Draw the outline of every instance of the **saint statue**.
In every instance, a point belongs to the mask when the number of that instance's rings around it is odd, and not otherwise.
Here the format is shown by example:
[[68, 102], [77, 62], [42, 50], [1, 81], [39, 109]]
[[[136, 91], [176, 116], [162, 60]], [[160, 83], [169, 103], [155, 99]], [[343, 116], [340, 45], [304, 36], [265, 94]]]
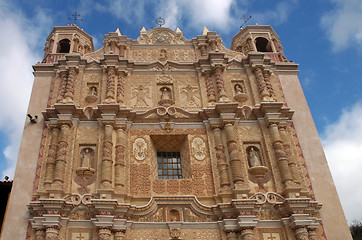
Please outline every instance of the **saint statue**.
[[161, 100], [166, 100], [170, 99], [170, 94], [167, 88], [165, 88], [167, 87], [163, 88], [161, 96]]
[[82, 152], [81, 158], [81, 162], [80, 167], [85, 167], [89, 168], [93, 167], [91, 165], [91, 153], [87, 147], [83, 153]]
[[255, 147], [251, 147], [249, 151], [249, 155], [248, 153], [250, 167], [261, 166], [262, 166], [261, 161], [259, 158], [259, 154], [258, 153], [254, 148]]
[[97, 96], [97, 92], [96, 87], [91, 87], [90, 91], [91, 89], [90, 93], [91, 91], [91, 95], [96, 96]]
[[234, 88], [235, 90], [235, 95], [240, 94], [244, 93], [243, 92], [242, 87], [238, 84], [236, 84]]

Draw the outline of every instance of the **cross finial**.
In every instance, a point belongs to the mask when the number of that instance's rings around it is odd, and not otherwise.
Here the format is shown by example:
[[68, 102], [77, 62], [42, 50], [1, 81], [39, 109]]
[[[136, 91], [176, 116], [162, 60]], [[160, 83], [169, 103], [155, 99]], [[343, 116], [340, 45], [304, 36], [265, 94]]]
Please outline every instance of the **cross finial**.
[[243, 25], [247, 25], [247, 23], [251, 18], [253, 16], [245, 17], [247, 16], [243, 16], [241, 19], [245, 22], [239, 27], [242, 28], [245, 26]]
[[79, 19], [80, 15], [76, 10], [71, 16], [73, 17], [71, 18], [67, 18], [70, 20], [74, 20], [75, 25], [78, 20], [81, 21], [82, 21], [84, 20], [80, 18]]
[[155, 21], [158, 26], [161, 27], [165, 24], [165, 20], [161, 17], [158, 17]]

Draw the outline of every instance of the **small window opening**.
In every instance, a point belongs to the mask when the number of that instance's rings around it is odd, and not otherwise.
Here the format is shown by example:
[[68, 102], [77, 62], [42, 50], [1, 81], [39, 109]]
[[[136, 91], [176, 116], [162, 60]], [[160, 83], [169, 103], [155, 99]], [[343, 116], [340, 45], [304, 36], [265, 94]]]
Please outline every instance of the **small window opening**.
[[181, 179], [182, 177], [182, 172], [181, 161], [180, 152], [157, 152], [158, 173], [158, 178], [161, 179]]
[[70, 40], [66, 39], [62, 39], [64, 40], [59, 41], [59, 53], [69, 53], [70, 49]]
[[267, 39], [262, 37], [259, 37], [255, 39], [255, 41], [256, 47], [258, 52], [272, 52], [272, 50], [268, 40]]

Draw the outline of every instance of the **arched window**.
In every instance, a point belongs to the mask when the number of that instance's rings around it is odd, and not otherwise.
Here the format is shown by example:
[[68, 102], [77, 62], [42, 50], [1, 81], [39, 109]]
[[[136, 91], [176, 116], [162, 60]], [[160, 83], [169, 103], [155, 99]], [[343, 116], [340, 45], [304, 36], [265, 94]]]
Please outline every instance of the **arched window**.
[[256, 38], [255, 41], [256, 47], [258, 52], [272, 52], [272, 49], [269, 42], [266, 38], [260, 37]]
[[58, 49], [59, 49], [58, 53], [69, 53], [70, 51], [70, 40], [66, 39], [61, 40], [59, 42]]

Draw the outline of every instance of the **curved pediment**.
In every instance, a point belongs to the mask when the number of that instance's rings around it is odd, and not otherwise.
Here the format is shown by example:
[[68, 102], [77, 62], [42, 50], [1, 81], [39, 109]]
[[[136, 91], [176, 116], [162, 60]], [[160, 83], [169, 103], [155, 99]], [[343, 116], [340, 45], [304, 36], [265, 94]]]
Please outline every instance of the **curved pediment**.
[[147, 31], [143, 28], [140, 33], [140, 38], [139, 36], [137, 40], [139, 44], [181, 44], [190, 43], [192, 42], [183, 37], [182, 31], [178, 29], [175, 31], [168, 28], [158, 27], [157, 28], [153, 28], [148, 31]]

